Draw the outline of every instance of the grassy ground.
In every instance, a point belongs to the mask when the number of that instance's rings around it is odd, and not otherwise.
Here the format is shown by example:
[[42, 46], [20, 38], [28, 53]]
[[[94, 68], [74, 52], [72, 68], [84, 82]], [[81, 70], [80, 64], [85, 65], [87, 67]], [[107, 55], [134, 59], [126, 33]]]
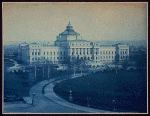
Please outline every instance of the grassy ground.
[[[107, 72], [101, 73], [103, 72], [98, 72], [97, 74], [93, 74], [88, 76], [84, 76], [80, 78], [76, 78], [67, 80], [58, 84], [54, 87], [54, 90], [58, 95], [67, 100], [69, 100], [69, 93], [70, 89], [72, 91], [73, 101], [74, 103], [86, 106], [90, 104], [91, 107], [103, 109], [114, 110], [114, 108], [118, 111], [131, 111], [142, 112], [146, 112], [146, 110], [147, 100], [146, 102], [147, 95], [147, 80], [146, 71], [118, 71], [117, 75], [115, 72], [111, 71], [112, 72]], [[90, 98], [89, 103], [87, 102], [87, 97]], [[115, 102], [111, 101], [115, 100]]]

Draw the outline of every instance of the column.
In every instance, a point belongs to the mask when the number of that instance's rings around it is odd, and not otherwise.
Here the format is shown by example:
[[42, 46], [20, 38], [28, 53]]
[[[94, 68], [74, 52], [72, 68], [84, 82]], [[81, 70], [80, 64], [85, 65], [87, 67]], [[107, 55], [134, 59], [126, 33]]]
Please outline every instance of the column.
[[72, 53], [72, 48], [70, 48], [70, 56]]
[[74, 55], [76, 55], [76, 48], [74, 48]]

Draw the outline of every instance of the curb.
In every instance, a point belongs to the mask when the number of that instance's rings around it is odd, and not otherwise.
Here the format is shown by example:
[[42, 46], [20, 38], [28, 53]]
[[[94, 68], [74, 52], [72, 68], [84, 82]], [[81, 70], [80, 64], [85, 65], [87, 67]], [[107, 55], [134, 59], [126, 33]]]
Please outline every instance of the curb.
[[[69, 102], [57, 96], [53, 91], [54, 84], [53, 86], [52, 82], [56, 82], [59, 81], [60, 82], [65, 80], [63, 79], [59, 79], [61, 80], [55, 79], [57, 80], [54, 80], [48, 83], [43, 87], [44, 91], [45, 94], [43, 94], [45, 97], [53, 102], [66, 107], [77, 110], [91, 113], [116, 113], [114, 112], [113, 112], [105, 110], [100, 110], [92, 108], [90, 108], [83, 106], [77, 105]], [[47, 86], [52, 86], [51, 91], [52, 93], [50, 93], [46, 94], [46, 90], [49, 90], [50, 92], [50, 89], [46, 89], [49, 87]], [[71, 78], [76, 78], [81, 76], [76, 76], [78, 77], [73, 77]], [[51, 94], [51, 96], [51, 97], [49, 96]], [[55, 100], [56, 97], [57, 100]], [[52, 94], [54, 95], [52, 96]]]

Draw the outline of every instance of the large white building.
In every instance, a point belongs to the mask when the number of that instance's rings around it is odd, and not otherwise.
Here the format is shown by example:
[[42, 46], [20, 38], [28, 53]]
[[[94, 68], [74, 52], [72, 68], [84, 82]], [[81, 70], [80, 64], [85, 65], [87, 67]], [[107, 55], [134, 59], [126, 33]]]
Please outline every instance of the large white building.
[[109, 46], [101, 45], [100, 42], [94, 42], [88, 41], [81, 39], [81, 38], [80, 34], [74, 31], [73, 26], [69, 23], [66, 27], [65, 31], [61, 33], [56, 37], [56, 42], [55, 40], [54, 45], [48, 45], [50, 44], [45, 45], [41, 45], [36, 43], [35, 42], [31, 44], [23, 43], [19, 45], [18, 55], [19, 59], [20, 59], [29, 64], [35, 63], [38, 62], [44, 62], [51, 61], [54, 63], [62, 63], [67, 60], [68, 60], [68, 57], [71, 60], [75, 58], [84, 59], [85, 59], [93, 63], [98, 65], [100, 63], [114, 63], [116, 58], [117, 58], [119, 62], [123, 62], [122, 61], [129, 58], [129, 46], [127, 45], [122, 44], [118, 44], [111, 46]]

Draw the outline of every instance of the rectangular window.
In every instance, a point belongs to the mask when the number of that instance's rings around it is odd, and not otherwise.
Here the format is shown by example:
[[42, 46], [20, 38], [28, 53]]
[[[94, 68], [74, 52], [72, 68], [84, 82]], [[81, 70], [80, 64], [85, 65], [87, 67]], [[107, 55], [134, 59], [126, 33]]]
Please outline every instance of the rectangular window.
[[92, 54], [92, 47], [90, 50], [90, 54]]
[[100, 51], [100, 54], [102, 54], [102, 51]]
[[110, 50], [109, 53], [110, 55]]
[[47, 51], [47, 56], [49, 54]]
[[64, 54], [65, 56], [65, 51]]
[[45, 51], [44, 54], [45, 56]]
[[37, 52], [35, 52], [35, 55], [37, 55]]
[[106, 53], [107, 55], [107, 50]]
[[113, 50], [112, 53], [113, 55]]
[[55, 56], [55, 51], [54, 54]]
[[103, 54], [105, 54], [105, 51], [103, 51]]
[[73, 51], [72, 54], [73, 56]]
[[51, 54], [52, 56], [52, 51]]
[[34, 55], [34, 52], [32, 52], [32, 55]]
[[56, 58], [59, 59], [59, 57]]
[[61, 53], [62, 55], [62, 52]]
[[40, 52], [38, 52], [38, 55], [40, 55]]

